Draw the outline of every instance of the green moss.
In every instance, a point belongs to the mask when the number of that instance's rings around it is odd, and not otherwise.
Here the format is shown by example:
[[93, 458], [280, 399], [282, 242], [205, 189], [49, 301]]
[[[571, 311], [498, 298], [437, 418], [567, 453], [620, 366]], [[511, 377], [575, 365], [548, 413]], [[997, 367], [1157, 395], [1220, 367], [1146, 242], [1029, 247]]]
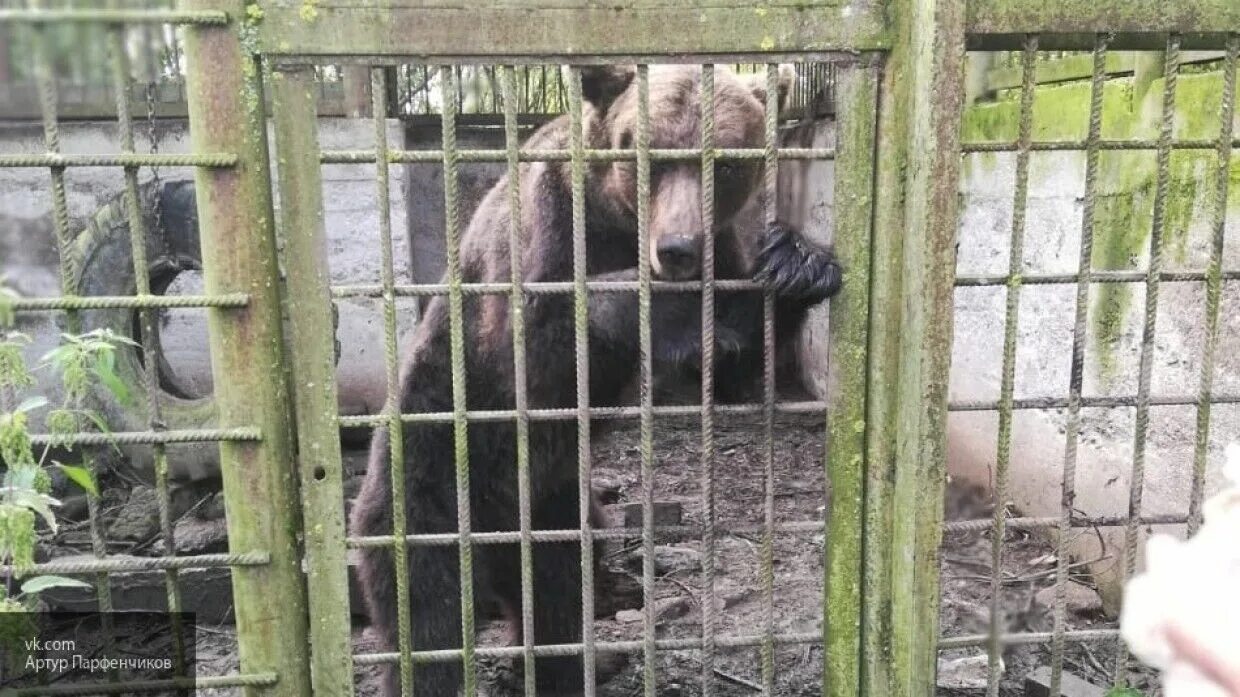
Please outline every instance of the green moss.
[[[1174, 132], [1177, 138], [1194, 139], [1216, 139], [1220, 131], [1219, 115], [1221, 102], [1221, 78], [1218, 72], [1201, 74], [1182, 76], [1177, 80], [1176, 97], [1176, 120]], [[1162, 92], [1164, 81], [1160, 79], [1154, 83], [1150, 93], [1156, 94], [1161, 108]]]
[[318, 18], [319, 14], [317, 0], [303, 0], [299, 10], [299, 16], [304, 22], [311, 23], [315, 22]]
[[[1095, 209], [1093, 269], [1120, 270], [1140, 268], [1148, 246], [1157, 186], [1157, 157], [1155, 151], [1103, 151], [1099, 156]], [[1187, 261], [1189, 233], [1195, 220], [1212, 215], [1217, 202], [1213, 179], [1214, 153], [1210, 151], [1173, 151], [1164, 206], [1162, 250], [1171, 265]], [[1134, 102], [1132, 79], [1109, 80], [1103, 92], [1102, 138], [1107, 139], [1157, 139], [1160, 130], [1164, 79], [1153, 80], [1140, 102]], [[1032, 127], [1034, 140], [1086, 140], [1091, 86], [1088, 81], [1038, 88], [1034, 98]], [[1218, 137], [1221, 75], [1218, 71], [1181, 76], [1177, 84], [1175, 138], [1211, 140]], [[1105, 382], [1117, 373], [1116, 347], [1125, 330], [1133, 298], [1133, 284], [1099, 284], [1091, 310], [1091, 330], [1099, 348], [1099, 373]], [[996, 102], [977, 104], [966, 110], [962, 126], [963, 142], [1015, 141], [1019, 127], [1018, 89]], [[993, 152], [969, 155], [964, 166], [975, 176], [996, 169], [999, 160]], [[1233, 190], [1228, 200], [1229, 211], [1240, 209], [1240, 160], [1234, 157], [1228, 168]], [[1069, 166], [1085, 167], [1084, 153], [1076, 153]], [[1053, 176], [1053, 169], [1035, 170], [1036, 176]]]
[[[1132, 191], [1100, 195], [1095, 204], [1094, 242], [1092, 264], [1097, 270], [1122, 270], [1135, 268], [1143, 252], [1152, 221], [1153, 186], [1147, 185]], [[1103, 381], [1108, 382], [1116, 376], [1118, 365], [1115, 350], [1124, 331], [1132, 300], [1133, 286], [1127, 283], [1099, 284], [1091, 313], [1093, 333], [1098, 346], [1099, 372]]]

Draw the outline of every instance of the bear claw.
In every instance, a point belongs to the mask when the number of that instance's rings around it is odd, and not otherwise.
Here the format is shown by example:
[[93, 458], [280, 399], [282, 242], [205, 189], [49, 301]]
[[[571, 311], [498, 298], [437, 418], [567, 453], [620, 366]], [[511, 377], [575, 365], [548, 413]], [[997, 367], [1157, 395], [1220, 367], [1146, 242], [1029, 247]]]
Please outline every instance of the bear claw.
[[832, 251], [815, 249], [790, 227], [780, 223], [773, 223], [767, 230], [762, 248], [758, 254], [754, 279], [781, 296], [818, 302], [833, 296], [841, 287], [843, 270]]

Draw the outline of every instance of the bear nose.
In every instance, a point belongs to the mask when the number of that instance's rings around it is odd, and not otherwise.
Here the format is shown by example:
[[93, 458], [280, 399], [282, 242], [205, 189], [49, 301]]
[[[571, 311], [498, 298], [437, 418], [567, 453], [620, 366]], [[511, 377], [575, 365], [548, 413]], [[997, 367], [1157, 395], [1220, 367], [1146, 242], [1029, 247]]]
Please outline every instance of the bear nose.
[[670, 235], [661, 238], [657, 245], [657, 253], [663, 276], [672, 279], [682, 279], [689, 278], [697, 274], [700, 269], [700, 238], [686, 235]]

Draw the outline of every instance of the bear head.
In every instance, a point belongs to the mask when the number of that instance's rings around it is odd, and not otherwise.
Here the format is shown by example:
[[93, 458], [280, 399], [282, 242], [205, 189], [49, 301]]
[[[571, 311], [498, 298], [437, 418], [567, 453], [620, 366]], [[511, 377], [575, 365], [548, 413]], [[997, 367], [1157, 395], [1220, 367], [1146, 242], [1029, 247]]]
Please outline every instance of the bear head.
[[[701, 274], [703, 241], [706, 237], [701, 159], [695, 157], [687, 160], [659, 160], [650, 162], [648, 213], [648, 248], [640, 252], [648, 255], [654, 277], [661, 280], [692, 280]], [[651, 65], [648, 75], [649, 114], [648, 139], [652, 150], [696, 149], [702, 146], [701, 68], [694, 65]], [[585, 114], [586, 142], [590, 148], [627, 150], [637, 147], [639, 96], [634, 66], [597, 66], [582, 68], [582, 95], [590, 107]], [[765, 145], [767, 83], [765, 74], [741, 76], [724, 67], [715, 67], [713, 98], [713, 144], [716, 149], [761, 148]], [[714, 167], [713, 228], [717, 241], [762, 188], [763, 161], [718, 158]], [[612, 212], [636, 226], [638, 199], [638, 163], [631, 159], [595, 164], [591, 174]], [[790, 73], [780, 70], [778, 102], [782, 108], [791, 80]]]

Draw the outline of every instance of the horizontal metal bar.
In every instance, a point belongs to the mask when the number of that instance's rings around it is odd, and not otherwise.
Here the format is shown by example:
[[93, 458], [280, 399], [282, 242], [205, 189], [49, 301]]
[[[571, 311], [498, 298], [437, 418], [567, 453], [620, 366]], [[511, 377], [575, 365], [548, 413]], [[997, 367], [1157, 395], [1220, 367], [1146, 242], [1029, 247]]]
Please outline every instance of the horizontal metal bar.
[[[396, 297], [416, 297], [446, 295], [450, 289], [449, 284], [439, 283], [394, 285], [393, 290]], [[384, 286], [374, 284], [332, 286], [332, 298], [383, 298]], [[1145, 282], [1145, 273], [1141, 271], [1098, 270], [1090, 272], [1090, 281], [1098, 283]], [[1012, 276], [1005, 274], [988, 275], [962, 275], [955, 280], [958, 287], [1007, 286]], [[586, 285], [588, 291], [599, 293], [637, 293], [640, 284], [635, 281], [589, 281]], [[529, 294], [568, 294], [574, 291], [573, 282], [533, 282], [521, 284], [523, 291]], [[1076, 274], [1020, 274], [1020, 282], [1025, 285], [1076, 284]], [[512, 292], [513, 283], [462, 283], [460, 287], [465, 295], [507, 294]], [[735, 279], [715, 280], [714, 289], [718, 292], [762, 291], [766, 288], [757, 281]], [[679, 282], [653, 281], [650, 288], [655, 292], [701, 292], [703, 285], [701, 281], [685, 281]], [[1167, 282], [1200, 282], [1207, 279], [1204, 271], [1161, 272], [1160, 280]], [[1226, 281], [1240, 280], [1240, 269], [1222, 271], [1222, 279]]]
[[32, 24], [65, 23], [174, 24], [189, 25], [226, 25], [229, 20], [227, 13], [220, 11], [183, 11], [151, 9], [147, 10], [99, 9], [0, 9], [0, 23], [21, 23]]
[[[780, 402], [775, 404], [775, 412], [783, 414], [810, 414], [825, 413], [827, 404], [823, 401], [808, 400], [792, 402]], [[531, 421], [552, 421], [577, 419], [578, 413], [575, 408], [528, 409], [525, 413]], [[590, 407], [589, 416], [594, 419], [632, 419], [640, 417], [641, 408], [635, 407]], [[518, 419], [518, 411], [514, 410], [472, 410], [465, 412], [465, 418], [471, 422], [494, 422]], [[389, 417], [383, 414], [341, 416], [339, 420], [340, 427], [374, 427], [388, 424]], [[452, 423], [454, 418], [454, 412], [427, 412], [423, 413], [402, 413], [400, 417], [403, 423]], [[656, 406], [653, 413], [658, 416], [701, 416], [701, 405]], [[716, 413], [736, 415], [763, 413], [764, 406], [760, 404], [724, 404], [713, 407]]]
[[[1108, 48], [1115, 51], [1162, 51], [1166, 48], [1167, 32], [1120, 32], [1116, 33], [1079, 31], [1040, 34], [1039, 49], [1043, 51], [1091, 51], [1095, 48], [1098, 34], [1108, 35]], [[1001, 51], [1018, 50], [1023, 43], [1025, 33], [1011, 34], [972, 34], [966, 37], [966, 49], [972, 51]], [[1180, 34], [1182, 50], [1217, 50], [1225, 47], [1228, 35], [1227, 31], [1201, 31]]]
[[[459, 533], [425, 533], [421, 534], [409, 534], [404, 537], [406, 544], [412, 546], [449, 546], [457, 544], [462, 540]], [[467, 536], [472, 544], [513, 544], [521, 542], [521, 531], [501, 531], [497, 532], [473, 532]], [[565, 529], [561, 530], [531, 530], [532, 542], [579, 542], [583, 537], [581, 529]], [[643, 528], [608, 527], [604, 528], [591, 528], [590, 533], [591, 539], [599, 540], [618, 539], [641, 539]], [[802, 521], [777, 524], [773, 531], [785, 534], [821, 533], [824, 529], [823, 521]], [[390, 536], [347, 537], [347, 545], [351, 548], [366, 548], [392, 546], [397, 538]], [[656, 533], [674, 536], [701, 535], [701, 527], [692, 525], [656, 525], [651, 529]], [[739, 535], [757, 535], [765, 532], [765, 526], [757, 525], [729, 526], [725, 524], [716, 524], [716, 531]]]
[[[1020, 410], [1059, 409], [1069, 407], [1069, 397], [1034, 397], [1014, 400], [1012, 408]], [[1093, 396], [1081, 398], [1081, 406], [1087, 408], [1108, 408], [1135, 407], [1138, 399], [1134, 394], [1121, 396]], [[949, 402], [949, 410], [960, 412], [994, 411], [999, 409], [999, 400], [961, 400]], [[1197, 405], [1200, 400], [1198, 395], [1168, 395], [1151, 397], [1149, 403], [1153, 406], [1176, 406]], [[1213, 394], [1210, 400], [1211, 404], [1240, 404], [1240, 394]]]
[[[375, 150], [326, 150], [321, 153], [320, 161], [325, 164], [375, 163], [377, 155]], [[388, 161], [395, 163], [442, 163], [444, 155], [442, 150], [388, 150]], [[638, 151], [631, 149], [590, 149], [584, 151], [584, 160], [592, 162], [636, 161]], [[524, 162], [571, 162], [571, 151], [566, 149], [520, 150], [518, 160]], [[703, 155], [701, 149], [650, 149], [651, 161], [700, 162]], [[454, 151], [460, 162], [507, 162], [507, 151], [500, 149], [464, 149]], [[778, 151], [779, 158], [793, 160], [813, 160], [834, 159], [835, 151], [830, 148], [783, 148]], [[765, 157], [765, 150], [756, 148], [715, 149], [715, 158], [721, 160], [759, 160]]]
[[[1113, 629], [1098, 629], [1096, 630], [1079, 630], [1065, 631], [1062, 636], [1066, 641], [1079, 643], [1105, 641], [1119, 637], [1119, 630]], [[938, 649], [943, 650], [987, 645], [991, 640], [991, 636], [987, 634], [976, 634], [942, 638], [938, 641]], [[1037, 633], [1027, 633], [1005, 634], [999, 637], [1000, 642], [1006, 645], [1050, 643], [1055, 636], [1053, 632], [1039, 632]]]
[[497, 0], [471, 4], [453, 0], [384, 0], [362, 3], [351, 0], [317, 0], [313, 3], [264, 3], [265, 18], [258, 26], [258, 49], [261, 53], [330, 56], [344, 55], [477, 56], [509, 55], [541, 58], [580, 55], [636, 54], [649, 56], [878, 49], [889, 45], [883, 3], [869, 0], [842, 5], [840, 0], [777, 0], [762, 3], [760, 16], [751, 2], [740, 0], [643, 0], [621, 3], [601, 3], [590, 0]]
[[[1075, 81], [1085, 81], [1091, 79], [1093, 72], [1093, 54], [1083, 54], [1037, 62], [1037, 85], [1047, 85]], [[989, 70], [987, 74], [987, 91], [1016, 88], [1023, 86], [1021, 66], [1008, 66]], [[1105, 74], [1109, 77], [1133, 74], [1138, 62], [1136, 52], [1114, 51], [1106, 55]], [[1181, 66], [1220, 60], [1227, 54], [1224, 50], [1184, 51], [1179, 62]]]
[[[446, 283], [432, 284], [409, 284], [392, 286], [395, 297], [413, 297], [447, 295], [451, 287]], [[382, 298], [384, 293], [383, 285], [345, 285], [332, 287], [332, 298], [350, 298], [359, 297]], [[574, 285], [571, 281], [559, 282], [533, 282], [521, 284], [522, 291], [529, 294], [568, 294], [574, 292]], [[514, 286], [510, 283], [495, 282], [491, 283], [461, 283], [460, 288], [464, 295], [508, 294], [512, 292]], [[587, 281], [586, 286], [588, 291], [602, 293], [637, 292], [640, 284], [636, 281]], [[737, 280], [717, 280], [714, 285], [715, 292], [742, 291], [762, 291], [766, 289], [759, 281]], [[701, 292], [703, 285], [701, 281], [663, 282], [651, 282], [651, 289], [656, 292]]]
[[[43, 574], [75, 574], [120, 573], [201, 568], [239, 567], [262, 566], [269, 563], [270, 555], [264, 551], [233, 554], [210, 554], [169, 557], [111, 557], [84, 559], [58, 560], [37, 564], [20, 572], [24, 576]], [[6, 575], [19, 573], [10, 566], [0, 564], [0, 574]]]
[[209, 154], [146, 154], [142, 153], [86, 154], [34, 153], [30, 154], [12, 154], [0, 155], [0, 168], [71, 167], [134, 167], [151, 166], [174, 167], [178, 166], [219, 168], [235, 166], [237, 159], [236, 155], [223, 153]]
[[[643, 640], [593, 642], [594, 651], [604, 653], [640, 653], [646, 644]], [[533, 654], [538, 657], [567, 656], [581, 655], [583, 645], [579, 643], [540, 645], [533, 646]], [[758, 646], [770, 638], [764, 635], [715, 636], [715, 646], [727, 648], [738, 648]], [[415, 663], [450, 662], [460, 660], [461, 650], [447, 649], [441, 650], [411, 652]], [[475, 658], [512, 658], [522, 656], [525, 649], [521, 646], [491, 646], [475, 648], [474, 653]], [[691, 638], [663, 639], [656, 640], [655, 649], [662, 651], [679, 651], [700, 649], [702, 645], [701, 636]], [[822, 644], [822, 632], [774, 634], [774, 643], [778, 645]], [[358, 665], [378, 665], [398, 662], [400, 654], [391, 653], [354, 654], [354, 662]]]
[[[1096, 270], [1089, 273], [1088, 280], [1093, 283], [1121, 283], [1146, 282], [1148, 276], [1144, 270]], [[996, 274], [994, 275], [959, 275], [955, 283], [957, 287], [1007, 286], [1014, 276], [1007, 274]], [[1019, 280], [1022, 285], [1045, 285], [1068, 284], [1074, 285], [1079, 281], [1076, 274], [1035, 274], [1019, 274]], [[1205, 271], [1175, 271], [1159, 273], [1159, 280], [1163, 282], [1203, 282], [1208, 279]], [[1240, 280], [1240, 269], [1221, 271], [1221, 278], [1225, 281], [1233, 281]]]
[[[1006, 527], [1027, 530], [1032, 530], [1057, 527], [1061, 522], [1060, 517], [1013, 517], [1005, 520]], [[1111, 527], [1125, 525], [1130, 522], [1128, 516], [1074, 516], [1071, 521], [1071, 527]], [[993, 529], [994, 522], [991, 518], [962, 521], [951, 521], [944, 524], [944, 532], [979, 532]], [[1138, 522], [1144, 525], [1174, 525], [1187, 523], [1187, 515], [1169, 515], [1150, 515], [1139, 517]]]
[[53, 297], [22, 297], [11, 302], [11, 307], [18, 311], [96, 310], [104, 309], [151, 308], [241, 308], [247, 306], [250, 299], [248, 294], [241, 293], [214, 296], [202, 295], [168, 296], [141, 295], [129, 296], [75, 296]]
[[254, 673], [217, 676], [191, 677], [141, 681], [122, 681], [107, 683], [66, 684], [14, 689], [5, 693], [6, 697], [31, 697], [47, 695], [73, 695], [126, 694], [132, 692], [163, 692], [175, 690], [195, 690], [213, 688], [246, 687], [265, 687], [275, 685], [279, 679], [277, 673]]
[[229, 429], [192, 429], [157, 431], [143, 431], [100, 433], [78, 433], [62, 435], [40, 434], [30, 436], [32, 443], [37, 446], [52, 445], [93, 446], [155, 444], [187, 443], [198, 442], [222, 442], [261, 441], [261, 434], [258, 428], [231, 428]]
[[[1097, 149], [1110, 151], [1157, 150], [1159, 146], [1157, 139], [1113, 139], [1097, 141]], [[1034, 151], [1084, 151], [1089, 147], [1088, 140], [1065, 140], [1061, 141], [1035, 141], [1030, 144], [1030, 149]], [[1016, 141], [1002, 141], [1000, 142], [972, 142], [962, 143], [961, 150], [965, 153], [998, 152], [1015, 151], [1021, 147]], [[1172, 141], [1170, 147], [1174, 150], [1214, 150], [1217, 146], [1217, 140], [1182, 139]], [[1233, 141], [1233, 145], [1240, 146], [1240, 138]]]

